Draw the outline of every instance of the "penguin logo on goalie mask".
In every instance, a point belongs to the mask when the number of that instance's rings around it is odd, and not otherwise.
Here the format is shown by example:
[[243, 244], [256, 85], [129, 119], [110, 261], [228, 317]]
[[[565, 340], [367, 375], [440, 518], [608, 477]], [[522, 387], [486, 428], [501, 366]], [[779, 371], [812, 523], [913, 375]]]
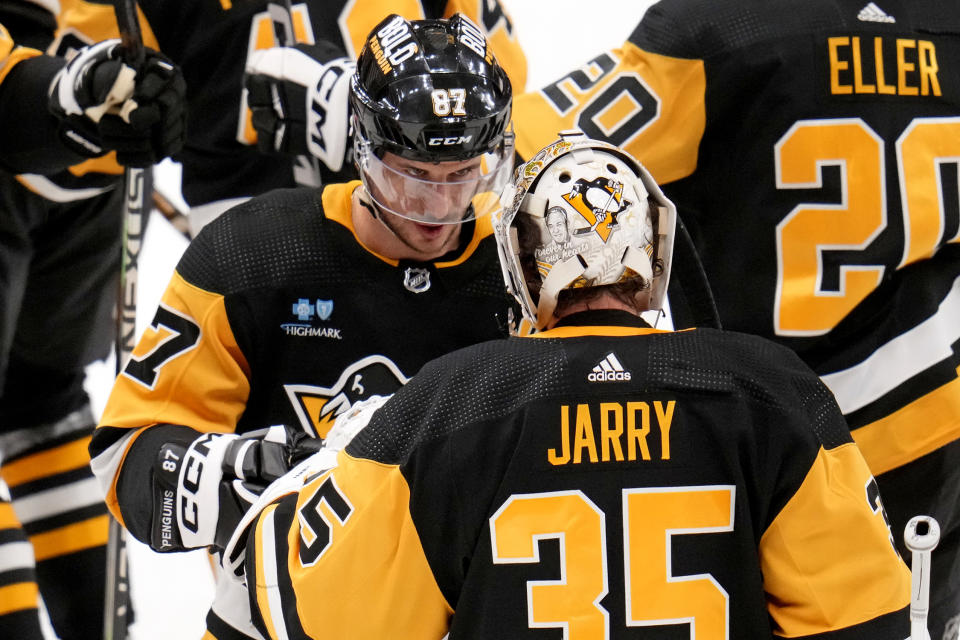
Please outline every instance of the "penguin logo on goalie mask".
[[578, 228], [573, 231], [575, 236], [583, 235], [595, 231], [607, 243], [612, 231], [618, 228], [617, 216], [631, 206], [632, 202], [623, 198], [623, 183], [604, 177], [598, 177], [592, 180], [577, 179], [569, 192], [561, 197], [584, 218], [590, 226]]

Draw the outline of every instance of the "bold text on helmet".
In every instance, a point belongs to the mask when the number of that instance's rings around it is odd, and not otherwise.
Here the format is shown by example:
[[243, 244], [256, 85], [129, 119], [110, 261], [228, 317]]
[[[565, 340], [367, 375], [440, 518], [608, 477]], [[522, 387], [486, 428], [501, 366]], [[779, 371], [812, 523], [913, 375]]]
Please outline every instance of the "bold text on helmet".
[[387, 74], [391, 71], [392, 67], [405, 61], [415, 54], [418, 50], [416, 43], [412, 41], [412, 34], [406, 21], [398, 15], [374, 35], [370, 40], [370, 47], [383, 73]]

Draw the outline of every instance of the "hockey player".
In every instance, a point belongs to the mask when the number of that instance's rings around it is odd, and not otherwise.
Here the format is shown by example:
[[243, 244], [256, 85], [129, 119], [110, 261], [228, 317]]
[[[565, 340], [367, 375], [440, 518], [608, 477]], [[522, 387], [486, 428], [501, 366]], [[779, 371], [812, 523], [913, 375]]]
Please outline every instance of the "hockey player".
[[[832, 390], [878, 483], [896, 532], [915, 514], [933, 515], [942, 527], [942, 539], [933, 558], [930, 630], [934, 640], [956, 640], [960, 621], [960, 218], [957, 176], [960, 145], [960, 5], [929, 0], [819, 0], [803, 3], [726, 0], [665, 0], [650, 8], [627, 42], [540, 91], [518, 97], [515, 112], [520, 156], [529, 157], [559, 130], [576, 126], [593, 136], [622, 145], [645, 164], [677, 206], [699, 249], [725, 328], [762, 335], [794, 350]], [[895, 539], [904, 558], [910, 558], [899, 535]]]
[[[281, 475], [305, 436], [323, 438], [336, 416], [360, 400], [391, 394], [431, 358], [463, 346], [504, 336], [509, 304], [502, 285], [489, 214], [513, 167], [510, 82], [477, 28], [465, 18], [410, 21], [393, 14], [373, 28], [350, 85], [360, 181], [272, 192], [233, 209], [206, 227], [186, 250], [148, 328], [114, 387], [91, 445], [94, 470], [106, 491], [109, 508], [135, 537], [159, 551], [222, 547], [236, 523], [241, 478], [251, 483]], [[220, 640], [258, 636], [250, 622], [245, 593], [238, 604], [219, 591], [207, 624], [210, 635]], [[276, 473], [262, 473], [276, 436], [287, 445]], [[261, 441], [246, 434], [273, 425], [286, 425]], [[231, 592], [232, 581], [219, 580], [218, 587]]]
[[[398, 4], [389, 0], [293, 2], [292, 27], [298, 42], [308, 45], [309, 56], [293, 48], [282, 49], [262, 60], [263, 51], [280, 45], [268, 4], [278, 8], [284, 3], [261, 0], [190, 3], [173, 11], [167, 1], [139, 0], [145, 43], [166, 54], [184, 70], [189, 100], [188, 137], [183, 151], [176, 159], [182, 163], [182, 188], [192, 233], [231, 206], [271, 189], [354, 179], [353, 163], [344, 157], [350, 146], [346, 134], [348, 85], [356, 57], [373, 25], [394, 11], [409, 19], [448, 17], [462, 12], [480, 27], [518, 91], [525, 85], [526, 63], [510, 22], [499, 1], [452, 0]], [[321, 86], [300, 87], [298, 95], [279, 93], [275, 96], [291, 118], [299, 116], [299, 132], [304, 132], [305, 113], [312, 114], [308, 130], [316, 142], [311, 147], [321, 157], [319, 181], [310, 161], [262, 154], [275, 141], [279, 149], [290, 146], [294, 127], [271, 132], [269, 143], [258, 141], [243, 81], [245, 67], [255, 59], [261, 59], [266, 71], [300, 77], [315, 65], [328, 81]], [[91, 37], [106, 25], [115, 25], [109, 4], [75, 0], [65, 14], [62, 42]]]
[[[905, 638], [909, 633], [910, 575], [892, 545], [875, 484], [828, 390], [792, 352], [758, 337], [709, 329], [669, 332], [650, 328], [638, 314], [662, 305], [670, 270], [675, 210], [643, 167], [617, 147], [571, 136], [547, 147], [519, 170], [495, 230], [506, 282], [528, 320], [543, 331], [531, 337], [475, 345], [432, 361], [382, 407], [331, 463], [322, 451], [269, 489], [263, 500], [287, 493], [261, 510], [247, 537], [246, 576], [258, 621], [266, 637], [313, 638], [519, 638], [547, 628], [570, 638], [683, 637], [709, 638]], [[563, 207], [581, 247], [575, 256], [544, 260], [541, 249], [553, 242], [545, 213]]]
[[[87, 449], [94, 424], [84, 386], [84, 366], [108, 353], [110, 319], [120, 255], [122, 189], [114, 189], [116, 175], [72, 200], [66, 190], [56, 192], [57, 201], [47, 200], [24, 186], [39, 174], [15, 177], [16, 171], [50, 172], [115, 149], [108, 159], [95, 158], [86, 165], [120, 160], [141, 166], [176, 151], [182, 142], [184, 84], [176, 68], [156, 52], [148, 52], [143, 66], [134, 70], [119, 60], [117, 40], [81, 48], [70, 62], [15, 43], [43, 47], [53, 34], [55, 18], [37, 5], [4, 1], [0, 18], [12, 31], [0, 27], [0, 150], [0, 413], [0, 476], [13, 498], [0, 497], [0, 638], [42, 640], [37, 595], [41, 595], [60, 640], [101, 639], [108, 516], [101, 492], [90, 470]], [[78, 176], [65, 172], [75, 183]]]

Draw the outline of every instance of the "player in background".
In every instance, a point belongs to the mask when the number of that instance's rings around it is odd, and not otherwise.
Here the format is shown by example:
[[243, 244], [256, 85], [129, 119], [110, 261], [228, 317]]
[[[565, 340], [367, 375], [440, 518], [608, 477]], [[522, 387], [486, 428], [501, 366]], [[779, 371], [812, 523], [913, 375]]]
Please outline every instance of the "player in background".
[[10, 31], [0, 26], [0, 158], [0, 402], [0, 476], [13, 498], [0, 497], [0, 638], [42, 640], [37, 596], [42, 596], [55, 631], [61, 640], [101, 638], [108, 514], [90, 467], [87, 449], [94, 424], [83, 385], [85, 364], [105, 356], [109, 347], [110, 308], [114, 300], [120, 249], [122, 188], [89, 194], [77, 200], [50, 201], [32, 192], [14, 177], [19, 172], [54, 172], [114, 149], [110, 156], [140, 166], [177, 150], [182, 142], [184, 84], [175, 67], [152, 51], [141, 68], [133, 70], [120, 61], [117, 40], [82, 48], [69, 63], [21, 44], [43, 47], [52, 36], [55, 18], [37, 5], [4, 2], [0, 18]]
[[[355, 157], [362, 179], [315, 188], [277, 190], [234, 208], [203, 229], [184, 253], [154, 318], [113, 389], [91, 446], [94, 470], [105, 489], [110, 510], [134, 536], [158, 551], [223, 547], [244, 507], [240, 478], [254, 485], [281, 475], [305, 438], [324, 438], [335, 417], [358, 401], [391, 394], [432, 358], [460, 347], [505, 336], [510, 301], [502, 286], [490, 215], [514, 165], [510, 81], [476, 26], [466, 18], [410, 21], [391, 14], [371, 31], [351, 81]], [[255, 637], [245, 592], [238, 594], [233, 581], [221, 579], [208, 623], [209, 635], [220, 640]], [[278, 473], [266, 470], [279, 452]], [[265, 438], [259, 430], [281, 424]]]
[[[166, 1], [139, 0], [144, 43], [165, 53], [184, 70], [189, 101], [188, 134], [183, 151], [175, 158], [182, 163], [182, 194], [190, 209], [189, 219], [192, 235], [227, 208], [268, 190], [303, 185], [311, 186], [357, 178], [347, 152], [351, 149], [346, 133], [348, 87], [355, 59], [371, 29], [393, 11], [411, 19], [451, 17], [456, 12], [467, 16], [478, 25], [519, 92], [525, 84], [526, 61], [507, 15], [498, 1], [450, 0], [399, 5], [387, 0], [293, 2], [292, 27], [300, 48], [281, 48], [266, 0], [255, 0], [189, 3], [174, 12]], [[288, 75], [295, 79], [314, 72], [325, 80], [323, 85], [295, 86], [275, 94], [284, 119], [278, 128], [275, 118], [264, 125], [270, 128], [267, 141], [258, 141], [243, 79], [245, 67], [256, 62], [261, 65], [266, 77], [282, 82]], [[61, 31], [61, 42], [90, 38], [106, 26], [116, 29], [110, 5], [71, 0]], [[322, 162], [292, 156], [265, 155], [262, 151], [301, 149], [296, 153], [308, 154], [307, 140], [293, 131], [311, 137], [310, 148]], [[258, 92], [254, 101], [264, 118], [273, 98], [264, 84], [264, 93]]]
[[[571, 638], [614, 638], [643, 637], [901, 639], [909, 635], [910, 574], [894, 549], [873, 480], [828, 389], [791, 351], [758, 337], [709, 329], [669, 332], [652, 329], [639, 314], [662, 306], [670, 272], [675, 210], [643, 167], [617, 147], [575, 136], [558, 140], [516, 171], [516, 187], [494, 227], [506, 284], [539, 334], [469, 347], [433, 361], [388, 401], [334, 459], [322, 451], [268, 489], [246, 541], [246, 578], [264, 637], [315, 638], [470, 638], [533, 637], [535, 629], [554, 629]], [[536, 256], [552, 240], [544, 214], [555, 207], [563, 207], [582, 245], [578, 255], [549, 262]]]
[[[794, 350], [831, 388], [878, 483], [896, 533], [916, 514], [932, 515], [940, 522], [942, 538], [933, 557], [930, 630], [934, 640], [955, 640], [960, 622], [960, 216], [957, 173], [960, 154], [960, 7], [931, 0], [819, 0], [799, 6], [788, 2], [667, 0], [650, 7], [628, 41], [543, 89], [517, 98], [518, 153], [527, 158], [559, 131], [570, 126], [622, 146], [641, 160], [676, 205], [699, 249], [725, 328], [764, 336]], [[894, 538], [904, 558], [910, 558], [899, 534]]]

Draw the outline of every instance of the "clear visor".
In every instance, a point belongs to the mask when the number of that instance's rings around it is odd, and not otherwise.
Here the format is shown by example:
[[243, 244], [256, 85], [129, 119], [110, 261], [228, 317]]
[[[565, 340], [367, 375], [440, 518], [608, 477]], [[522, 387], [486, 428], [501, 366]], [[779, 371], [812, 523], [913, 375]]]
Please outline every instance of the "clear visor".
[[414, 160], [387, 153], [381, 159], [371, 152], [369, 145], [358, 145], [357, 152], [362, 182], [374, 203], [382, 210], [422, 224], [457, 224], [492, 213], [499, 208], [499, 196], [503, 186], [511, 179], [514, 156], [512, 135], [507, 134], [503, 145], [495, 151], [465, 160], [444, 161], [438, 163]]

